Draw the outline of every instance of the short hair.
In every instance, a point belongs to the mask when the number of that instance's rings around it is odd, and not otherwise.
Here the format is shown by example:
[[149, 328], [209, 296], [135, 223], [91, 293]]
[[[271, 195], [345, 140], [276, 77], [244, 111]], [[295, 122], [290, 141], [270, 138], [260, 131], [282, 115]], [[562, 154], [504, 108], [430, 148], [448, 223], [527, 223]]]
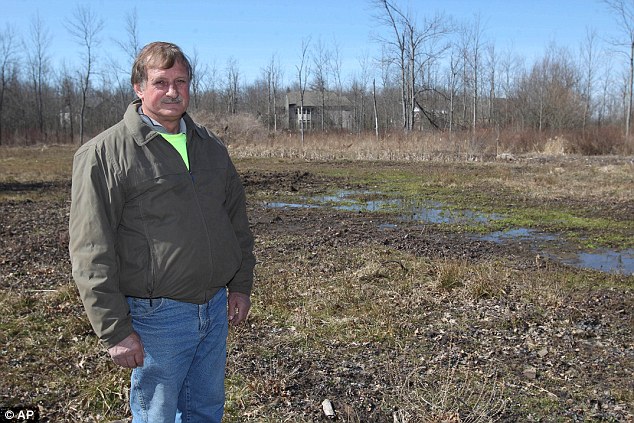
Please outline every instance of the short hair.
[[144, 47], [138, 55], [132, 67], [131, 78], [132, 85], [141, 84], [147, 81], [147, 72], [148, 68], [170, 69], [177, 62], [185, 66], [187, 70], [189, 79], [192, 80], [192, 68], [188, 59], [181, 49], [176, 44], [165, 42], [152, 42]]

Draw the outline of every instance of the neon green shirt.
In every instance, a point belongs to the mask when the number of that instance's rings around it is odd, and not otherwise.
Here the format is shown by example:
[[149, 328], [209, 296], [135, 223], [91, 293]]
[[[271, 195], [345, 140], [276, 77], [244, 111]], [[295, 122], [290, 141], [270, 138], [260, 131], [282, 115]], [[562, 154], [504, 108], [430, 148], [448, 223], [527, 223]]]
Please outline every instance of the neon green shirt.
[[186, 134], [182, 133], [177, 134], [173, 134], [161, 133], [161, 136], [164, 138], [178, 151], [186, 165], [189, 171], [189, 163], [186, 142]]

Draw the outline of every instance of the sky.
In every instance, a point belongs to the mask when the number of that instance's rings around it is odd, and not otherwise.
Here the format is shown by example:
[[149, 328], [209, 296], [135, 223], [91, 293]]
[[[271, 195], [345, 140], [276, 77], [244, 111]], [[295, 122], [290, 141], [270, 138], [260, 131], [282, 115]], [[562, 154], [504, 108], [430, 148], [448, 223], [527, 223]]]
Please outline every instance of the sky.
[[[81, 49], [74, 41], [65, 26], [80, 5], [87, 7], [105, 22], [100, 36], [101, 40], [99, 58], [103, 63], [105, 54], [125, 63], [125, 55], [113, 40], [124, 41], [127, 37], [125, 26], [126, 15], [136, 9], [141, 44], [158, 40], [175, 42], [191, 57], [195, 52], [201, 63], [216, 67], [222, 75], [230, 59], [234, 61], [242, 78], [249, 83], [254, 81], [275, 55], [283, 70], [285, 80], [295, 79], [301, 60], [302, 42], [309, 42], [313, 46], [320, 42], [332, 51], [337, 46], [344, 76], [359, 72], [362, 57], [377, 58], [381, 55], [377, 37], [389, 37], [389, 28], [380, 25], [375, 17], [377, 10], [370, 0], [196, 0], [183, 1], [150, 0], [0, 0], [0, 32], [8, 28], [23, 39], [28, 39], [31, 24], [38, 15], [50, 35], [49, 52], [54, 67], [78, 60]], [[393, 0], [403, 11], [408, 10], [420, 21], [437, 13], [444, 13], [458, 22], [472, 23], [478, 18], [484, 39], [494, 43], [497, 51], [509, 49], [529, 62], [542, 56], [549, 45], [555, 44], [577, 54], [588, 29], [593, 29], [602, 40], [619, 36], [616, 17], [601, 0]]]

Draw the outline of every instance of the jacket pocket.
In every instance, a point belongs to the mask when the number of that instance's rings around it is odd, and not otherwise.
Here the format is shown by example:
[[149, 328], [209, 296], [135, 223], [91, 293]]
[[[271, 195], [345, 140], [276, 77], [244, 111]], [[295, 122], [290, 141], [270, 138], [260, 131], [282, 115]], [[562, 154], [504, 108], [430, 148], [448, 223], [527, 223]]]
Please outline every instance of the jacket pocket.
[[117, 246], [117, 251], [119, 263], [120, 291], [127, 296], [145, 298], [152, 295], [154, 282], [154, 267], [152, 261], [151, 248], [145, 234], [120, 228]]

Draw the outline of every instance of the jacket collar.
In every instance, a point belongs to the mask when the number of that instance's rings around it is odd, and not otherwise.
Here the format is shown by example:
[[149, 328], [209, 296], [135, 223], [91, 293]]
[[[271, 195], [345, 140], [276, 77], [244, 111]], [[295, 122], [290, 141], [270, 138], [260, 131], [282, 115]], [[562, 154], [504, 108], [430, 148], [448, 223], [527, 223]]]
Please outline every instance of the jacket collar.
[[[147, 124], [155, 130], [159, 132], [169, 134], [166, 129], [158, 122], [149, 116], [143, 113], [142, 106], [139, 106], [137, 110], [143, 122]], [[185, 122], [182, 116], [179, 122], [179, 133], [186, 134], [187, 130]]]
[[[143, 121], [137, 111], [142, 102], [138, 98], [128, 105], [128, 106], [123, 119], [126, 127], [127, 127], [138, 146], [143, 146], [156, 137], [161, 135], [160, 133], [152, 128]], [[187, 132], [187, 139], [190, 140], [194, 130], [200, 138], [208, 138], [207, 132], [196, 124], [186, 112], [183, 116], [183, 120], [185, 121]]]

